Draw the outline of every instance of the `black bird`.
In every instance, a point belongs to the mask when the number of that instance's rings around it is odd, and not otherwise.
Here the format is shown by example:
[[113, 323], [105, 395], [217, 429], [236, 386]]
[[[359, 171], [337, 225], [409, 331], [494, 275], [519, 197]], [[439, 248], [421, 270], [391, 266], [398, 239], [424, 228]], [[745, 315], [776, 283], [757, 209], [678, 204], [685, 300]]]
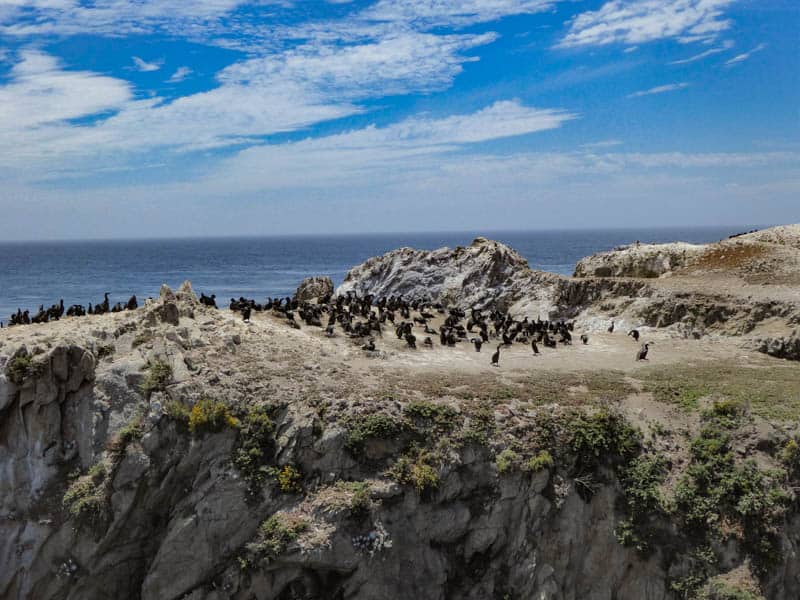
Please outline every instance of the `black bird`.
[[409, 332], [404, 335], [404, 338], [410, 348], [416, 348], [416, 338], [413, 334]]
[[588, 335], [584, 333], [580, 337], [581, 340], [584, 345], [588, 344], [588, 341], [589, 339]]
[[362, 350], [375, 352], [375, 343], [373, 339], [370, 339], [366, 344], [362, 346]]
[[484, 341], [480, 338], [474, 338], [470, 341], [474, 344], [476, 352], [480, 352], [483, 342]]
[[250, 321], [251, 311], [251, 307], [248, 305], [246, 305], [241, 308], [242, 317], [244, 322], [248, 322]]
[[640, 335], [639, 331], [635, 329], [632, 329], [628, 334], [628, 336], [633, 337], [634, 341], [638, 342]]
[[636, 361], [647, 360], [647, 356], [649, 348], [649, 343], [644, 343], [641, 347], [636, 356]]
[[426, 337], [423, 342], [424, 345], [426, 346], [433, 347], [433, 343], [430, 337]]
[[615, 325], [615, 322], [612, 320], [610, 325], [607, 331], [610, 333], [613, 333]]
[[500, 348], [502, 347], [502, 343], [500, 346], [499, 344], [496, 350], [493, 354], [491, 358], [491, 365], [496, 367], [499, 366]]

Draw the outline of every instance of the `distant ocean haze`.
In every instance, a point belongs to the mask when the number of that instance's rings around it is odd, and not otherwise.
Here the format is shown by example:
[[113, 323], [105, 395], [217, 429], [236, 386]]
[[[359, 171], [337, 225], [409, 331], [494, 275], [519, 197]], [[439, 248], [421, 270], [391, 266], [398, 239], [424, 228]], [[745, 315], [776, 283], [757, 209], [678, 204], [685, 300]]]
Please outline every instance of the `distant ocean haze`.
[[301, 280], [312, 275], [330, 276], [336, 285], [341, 283], [348, 270], [371, 257], [405, 246], [428, 250], [444, 247], [467, 246], [476, 237], [481, 236], [500, 241], [512, 247], [528, 260], [531, 268], [571, 275], [577, 261], [585, 256], [636, 241], [658, 243], [676, 241], [699, 243], [713, 242], [753, 227], [714, 227], [714, 228], [583, 230], [560, 231], [428, 233], [157, 240], [24, 242], [0, 243], [0, 320], [7, 322], [10, 314], [20, 308], [35, 312], [42, 303], [46, 308], [63, 298], [66, 305], [102, 302], [104, 292], [109, 292], [111, 303], [124, 302], [134, 293], [141, 301], [148, 297], [156, 297], [163, 282], [174, 288], [188, 278], [197, 293], [216, 294], [219, 307], [226, 306], [231, 297], [245, 296], [262, 301], [268, 297], [284, 297], [292, 294]]

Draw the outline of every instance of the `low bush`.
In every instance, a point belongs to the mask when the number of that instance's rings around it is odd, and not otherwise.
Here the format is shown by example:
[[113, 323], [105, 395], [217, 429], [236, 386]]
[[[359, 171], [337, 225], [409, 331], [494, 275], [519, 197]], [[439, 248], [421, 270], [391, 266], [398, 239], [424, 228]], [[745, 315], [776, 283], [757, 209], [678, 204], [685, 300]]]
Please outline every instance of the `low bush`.
[[496, 460], [495, 458], [496, 465], [500, 474], [504, 474], [509, 472], [520, 462], [520, 457], [518, 453], [511, 449], [507, 448], [497, 455]]
[[433, 491], [438, 487], [440, 480], [436, 456], [429, 451], [413, 448], [411, 452], [400, 457], [388, 472], [389, 476], [402, 485], [412, 485], [420, 495]]
[[397, 439], [402, 433], [408, 429], [407, 424], [402, 419], [383, 413], [376, 413], [364, 416], [360, 416], [350, 420], [345, 445], [346, 449], [356, 456], [361, 454], [367, 441], [371, 438], [386, 439]]
[[172, 378], [172, 367], [167, 363], [157, 360], [149, 363], [146, 367], [147, 373], [140, 387], [142, 394], [149, 398], [152, 393], [158, 391], [164, 391]]
[[267, 409], [260, 407], [249, 411], [242, 417], [236, 446], [233, 452], [233, 464], [242, 474], [248, 483], [251, 494], [255, 494], [262, 485], [270, 472], [269, 461], [272, 457], [274, 449], [273, 431], [274, 426]]
[[552, 456], [548, 450], [542, 450], [534, 456], [529, 459], [525, 464], [526, 470], [536, 472], [546, 469], [551, 469], [554, 465], [554, 461]]
[[570, 446], [577, 456], [577, 466], [579, 470], [592, 470], [605, 461], [626, 460], [633, 456], [640, 446], [641, 440], [640, 432], [631, 426], [621, 413], [602, 409], [593, 413], [580, 413], [569, 421], [568, 427], [570, 435]]
[[9, 380], [16, 386], [20, 386], [30, 377], [38, 374], [41, 368], [40, 364], [34, 362], [33, 357], [26, 353], [21, 353], [11, 359], [6, 366], [6, 374]]
[[194, 435], [201, 435], [207, 433], [217, 433], [228, 427], [237, 428], [240, 423], [231, 413], [227, 405], [223, 402], [206, 399], [200, 399], [192, 408], [189, 415], [188, 426], [190, 432]]
[[75, 479], [68, 488], [63, 497], [63, 504], [70, 516], [75, 519], [79, 526], [90, 528], [98, 531], [105, 528], [110, 518], [110, 481], [109, 470], [105, 462], [99, 462], [90, 468], [86, 474]]
[[286, 465], [278, 470], [275, 477], [281, 492], [289, 494], [298, 493], [302, 492], [302, 475], [298, 469], [291, 465]]
[[263, 522], [260, 526], [255, 540], [246, 546], [247, 555], [242, 562], [242, 566], [251, 566], [258, 561], [264, 561], [268, 562], [276, 558], [285, 551], [286, 547], [293, 541], [297, 539], [301, 533], [307, 529], [309, 525], [308, 519], [303, 516], [289, 513], [276, 513]]

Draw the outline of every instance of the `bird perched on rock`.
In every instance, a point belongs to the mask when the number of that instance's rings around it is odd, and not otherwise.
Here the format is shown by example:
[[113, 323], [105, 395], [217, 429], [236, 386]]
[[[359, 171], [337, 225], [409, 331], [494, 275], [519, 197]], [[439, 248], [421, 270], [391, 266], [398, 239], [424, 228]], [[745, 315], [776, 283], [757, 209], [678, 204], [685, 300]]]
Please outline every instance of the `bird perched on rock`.
[[641, 347], [637, 353], [636, 357], [636, 361], [648, 360], [647, 357], [649, 349], [649, 343], [644, 343]]

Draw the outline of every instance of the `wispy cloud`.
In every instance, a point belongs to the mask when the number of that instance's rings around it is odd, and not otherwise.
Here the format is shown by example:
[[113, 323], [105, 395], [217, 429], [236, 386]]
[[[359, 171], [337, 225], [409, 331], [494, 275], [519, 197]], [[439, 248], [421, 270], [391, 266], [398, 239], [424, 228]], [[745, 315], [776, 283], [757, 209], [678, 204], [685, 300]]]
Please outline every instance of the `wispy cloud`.
[[766, 44], [761, 43], [750, 51], [740, 54], [732, 58], [725, 63], [725, 66], [732, 66], [743, 62], [748, 60], [751, 56], [761, 51], [766, 48]]
[[705, 51], [685, 59], [676, 60], [669, 63], [671, 65], [679, 65], [690, 64], [711, 56], [730, 50], [735, 44], [731, 41], [727, 39], [721, 46], [709, 49]]
[[649, 89], [636, 92], [628, 95], [628, 98], [635, 98], [645, 96], [661, 94], [688, 88], [690, 84], [685, 82], [675, 83], [658, 86]]
[[596, 150], [605, 149], [622, 145], [624, 143], [620, 140], [604, 140], [595, 142], [587, 143], [580, 146], [582, 149], [589, 150]]
[[160, 70], [162, 63], [158, 61], [148, 62], [137, 56], [133, 56], [132, 59], [134, 63], [136, 70], [143, 72], [151, 72]]
[[183, 81], [190, 75], [194, 72], [191, 68], [185, 66], [181, 66], [173, 73], [167, 81], [169, 83], [177, 83]]
[[615, 43], [638, 44], [664, 39], [674, 38], [684, 42], [712, 40], [731, 26], [731, 20], [724, 18], [723, 10], [736, 0], [609, 0], [599, 10], [582, 13], [572, 21], [568, 32], [559, 45], [563, 47], [596, 46]]

